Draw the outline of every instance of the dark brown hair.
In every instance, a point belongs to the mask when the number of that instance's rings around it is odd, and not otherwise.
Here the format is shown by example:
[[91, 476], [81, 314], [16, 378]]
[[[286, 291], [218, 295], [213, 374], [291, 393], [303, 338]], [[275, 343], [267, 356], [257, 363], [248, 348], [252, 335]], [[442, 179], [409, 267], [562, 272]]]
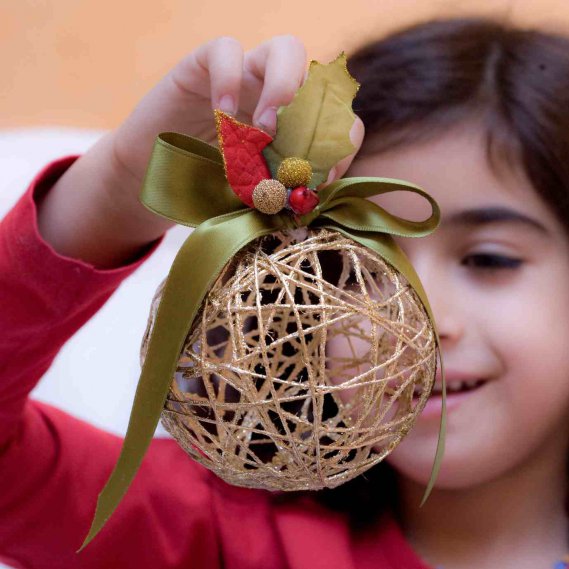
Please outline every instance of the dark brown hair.
[[523, 29], [482, 17], [431, 21], [401, 30], [385, 38], [363, 46], [348, 56], [348, 70], [362, 84], [352, 106], [366, 127], [366, 137], [359, 156], [434, 137], [452, 125], [468, 119], [479, 119], [485, 130], [489, 164], [498, 169], [504, 165], [521, 167], [540, 196], [569, 232], [569, 37], [534, 29]]
[[[348, 70], [362, 84], [353, 103], [354, 110], [364, 122], [367, 134], [358, 157], [435, 137], [450, 126], [472, 118], [481, 121], [486, 137], [488, 160], [492, 167], [521, 167], [539, 195], [561, 222], [569, 235], [569, 41], [565, 36], [532, 29], [522, 29], [497, 21], [479, 18], [463, 18], [430, 21], [409, 27], [361, 47], [348, 56]], [[354, 524], [363, 525], [374, 520], [383, 508], [396, 505], [396, 478], [393, 469], [383, 461], [363, 475], [337, 488], [316, 493], [316, 499], [330, 507], [350, 514]]]

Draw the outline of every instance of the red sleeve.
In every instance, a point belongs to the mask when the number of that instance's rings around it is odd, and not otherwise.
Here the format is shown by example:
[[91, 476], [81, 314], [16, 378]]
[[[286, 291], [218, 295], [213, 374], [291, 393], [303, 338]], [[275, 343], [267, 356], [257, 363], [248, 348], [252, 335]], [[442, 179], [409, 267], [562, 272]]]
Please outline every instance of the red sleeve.
[[121, 438], [94, 427], [52, 406], [32, 400], [27, 396], [49, 366], [62, 346], [109, 298], [124, 279], [134, 271], [155, 251], [162, 238], [150, 244], [130, 263], [115, 269], [99, 269], [85, 262], [60, 255], [40, 237], [37, 225], [36, 201], [79, 156], [70, 156], [51, 163], [39, 173], [13, 208], [0, 223], [0, 560], [17, 568], [91, 569], [109, 567], [215, 567], [218, 553], [209, 502], [208, 477], [170, 440], [154, 440], [137, 477], [117, 511], [94, 541], [80, 554], [76, 553], [88, 531], [94, 512], [97, 497], [116, 462], [122, 443]]
[[56, 180], [79, 157], [70, 156], [51, 163], [38, 174], [13, 208], [0, 223], [0, 449], [12, 438], [20, 423], [27, 396], [47, 369], [64, 343], [97, 312], [124, 279], [139, 267], [152, 253], [160, 243], [162, 238], [149, 245], [133, 263], [114, 269], [103, 270], [83, 261], [59, 255], [39, 234], [35, 201], [52, 186]]

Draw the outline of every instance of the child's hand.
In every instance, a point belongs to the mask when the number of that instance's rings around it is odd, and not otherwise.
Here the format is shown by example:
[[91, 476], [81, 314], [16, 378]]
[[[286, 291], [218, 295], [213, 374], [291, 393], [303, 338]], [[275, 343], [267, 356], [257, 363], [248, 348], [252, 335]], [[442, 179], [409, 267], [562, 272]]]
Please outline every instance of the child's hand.
[[[101, 267], [115, 266], [122, 263], [142, 246], [157, 238], [174, 224], [147, 211], [137, 200], [156, 136], [162, 131], [177, 131], [214, 143], [217, 139], [212, 109], [217, 108], [236, 115], [238, 119], [274, 134], [277, 107], [289, 104], [306, 77], [307, 65], [305, 48], [300, 40], [289, 35], [275, 37], [245, 53], [237, 39], [220, 37], [201, 45], [176, 65], [140, 102], [128, 118], [114, 131], [104, 137], [65, 173], [40, 206], [39, 223], [41, 233], [60, 253], [81, 258]], [[363, 138], [363, 123], [357, 118], [351, 133], [353, 142], [359, 150]], [[328, 181], [340, 177], [347, 169], [354, 155], [337, 164]], [[76, 221], [73, 212], [89, 212]]]
[[305, 49], [301, 41], [292, 36], [276, 36], [244, 54], [241, 44], [235, 38], [219, 37], [201, 45], [176, 65], [142, 100], [131, 115], [116, 131], [115, 146], [117, 158], [140, 179], [144, 174], [156, 135], [163, 131], [176, 131], [200, 138], [212, 144], [216, 144], [216, 133], [212, 110], [218, 108], [235, 116], [240, 120], [274, 134], [277, 106], [288, 104], [304, 80], [307, 66]]

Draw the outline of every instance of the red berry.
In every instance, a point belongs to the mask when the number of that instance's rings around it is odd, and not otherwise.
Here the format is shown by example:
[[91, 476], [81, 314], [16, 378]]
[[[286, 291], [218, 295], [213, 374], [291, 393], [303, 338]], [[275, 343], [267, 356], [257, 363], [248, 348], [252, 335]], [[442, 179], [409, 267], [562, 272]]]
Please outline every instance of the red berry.
[[299, 186], [292, 190], [289, 196], [289, 205], [296, 215], [304, 215], [313, 211], [319, 202], [319, 197], [314, 191], [304, 186]]

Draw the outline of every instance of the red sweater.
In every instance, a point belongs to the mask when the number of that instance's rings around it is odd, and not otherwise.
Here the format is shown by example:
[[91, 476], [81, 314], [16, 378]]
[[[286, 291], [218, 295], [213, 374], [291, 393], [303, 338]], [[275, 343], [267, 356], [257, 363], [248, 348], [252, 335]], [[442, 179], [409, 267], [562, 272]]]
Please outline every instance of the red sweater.
[[117, 269], [101, 270], [85, 262], [59, 255], [38, 234], [35, 202], [78, 157], [72, 156], [53, 162], [40, 172], [0, 226], [0, 560], [18, 568], [122, 568], [331, 569], [429, 569], [410, 548], [393, 518], [386, 514], [372, 531], [353, 533], [343, 515], [325, 509], [308, 497], [287, 504], [277, 503], [273, 493], [230, 486], [188, 457], [173, 439], [154, 439], [130, 490], [100, 534], [80, 554], [76, 553], [90, 527], [97, 498], [118, 457], [123, 439], [94, 427], [50, 405], [29, 399], [28, 395], [49, 366], [64, 343], [96, 313], [121, 283], [153, 253], [161, 240], [151, 244], [138, 260]]

